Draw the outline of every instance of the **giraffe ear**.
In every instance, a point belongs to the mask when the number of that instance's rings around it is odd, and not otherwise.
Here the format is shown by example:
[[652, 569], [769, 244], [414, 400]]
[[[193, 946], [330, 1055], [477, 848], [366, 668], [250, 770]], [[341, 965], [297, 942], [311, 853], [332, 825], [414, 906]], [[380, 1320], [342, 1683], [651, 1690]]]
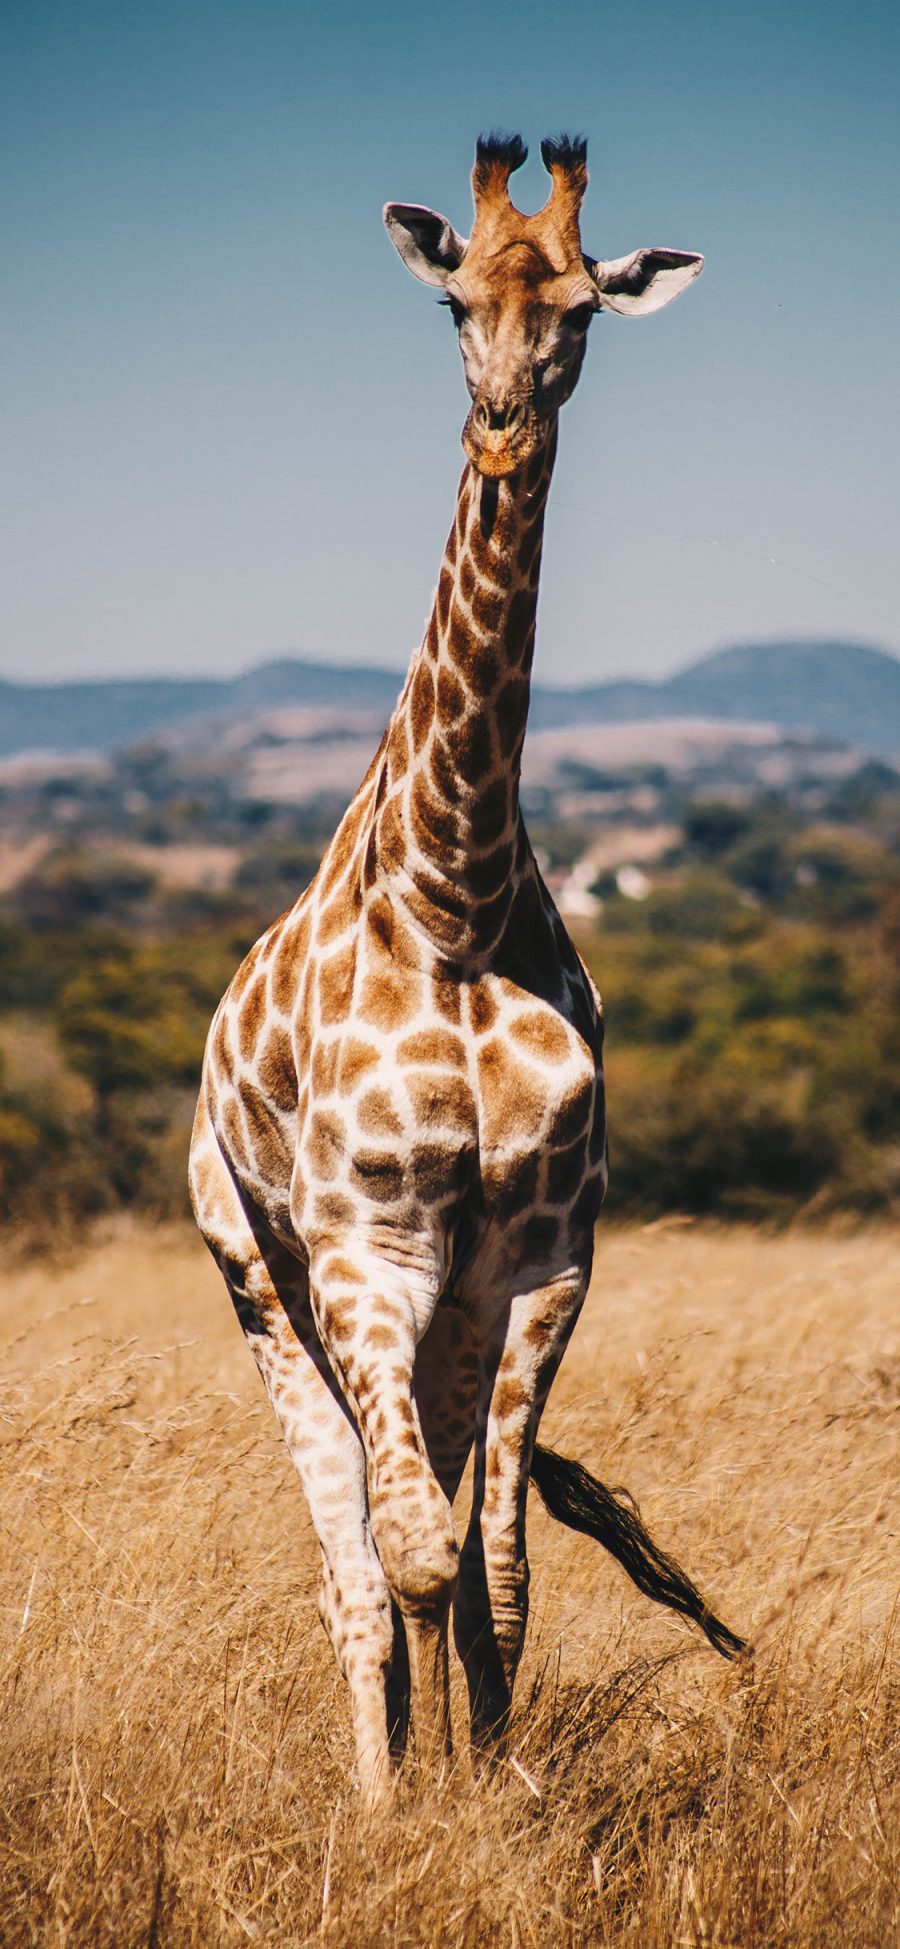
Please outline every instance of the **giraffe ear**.
[[461, 263], [467, 248], [467, 240], [460, 237], [442, 215], [422, 206], [390, 203], [384, 206], [384, 220], [392, 241], [408, 269], [421, 280], [433, 286], [443, 287]]
[[676, 297], [702, 271], [704, 260], [702, 255], [658, 247], [645, 247], [617, 260], [595, 260], [585, 257], [583, 263], [597, 285], [601, 307], [629, 316], [645, 315], [660, 309]]

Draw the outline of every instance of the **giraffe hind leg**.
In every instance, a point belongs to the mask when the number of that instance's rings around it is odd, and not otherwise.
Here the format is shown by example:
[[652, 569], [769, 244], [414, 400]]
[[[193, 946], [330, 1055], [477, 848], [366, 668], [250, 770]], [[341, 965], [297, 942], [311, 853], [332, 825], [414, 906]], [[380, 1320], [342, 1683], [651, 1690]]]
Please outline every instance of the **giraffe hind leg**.
[[454, 1609], [455, 1639], [469, 1686], [472, 1740], [478, 1748], [503, 1748], [508, 1728], [515, 1680], [523, 1647], [528, 1613], [529, 1571], [526, 1546], [526, 1502], [534, 1439], [551, 1383], [581, 1306], [586, 1279], [575, 1273], [514, 1298], [507, 1317], [482, 1348], [473, 1500], [469, 1526], [461, 1554], [460, 1579]]

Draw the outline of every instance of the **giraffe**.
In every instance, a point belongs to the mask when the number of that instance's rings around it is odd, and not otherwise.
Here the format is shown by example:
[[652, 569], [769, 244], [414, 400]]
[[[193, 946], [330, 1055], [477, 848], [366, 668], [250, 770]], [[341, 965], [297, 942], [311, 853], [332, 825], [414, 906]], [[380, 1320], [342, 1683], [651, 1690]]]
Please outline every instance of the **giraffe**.
[[[466, 461], [430, 617], [384, 739], [309, 888], [251, 949], [218, 1007], [209, 1034], [191, 1152], [190, 1185], [197, 1222], [222, 1271], [302, 1484], [321, 1550], [320, 1614], [349, 1690], [359, 1782], [369, 1805], [385, 1799], [411, 1718], [417, 1754], [439, 1769], [450, 1750], [448, 1620], [466, 1673], [475, 1750], [503, 1751], [529, 1603], [525, 1515], [529, 1476], [558, 1518], [602, 1539], [647, 1593], [694, 1618], [726, 1656], [741, 1648], [621, 1497], [535, 1442], [542, 1410], [586, 1292], [606, 1171], [601, 1002], [542, 882], [519, 811], [518, 779], [528, 706], [544, 519], [561, 409], [579, 378], [591, 318], [601, 309], [634, 316], [666, 304], [702, 269], [699, 255], [653, 248], [607, 263], [582, 254], [578, 215], [587, 180], [585, 141], [563, 137], [541, 144], [552, 187], [545, 208], [529, 218], [512, 205], [508, 180], [527, 155], [520, 137], [479, 138], [473, 175], [475, 222], [468, 242], [441, 215], [416, 205], [388, 204], [384, 221], [406, 267], [440, 291], [457, 327], [471, 406], [462, 437]], [[474, 1500], [460, 1549], [450, 1508], [474, 1448]]]

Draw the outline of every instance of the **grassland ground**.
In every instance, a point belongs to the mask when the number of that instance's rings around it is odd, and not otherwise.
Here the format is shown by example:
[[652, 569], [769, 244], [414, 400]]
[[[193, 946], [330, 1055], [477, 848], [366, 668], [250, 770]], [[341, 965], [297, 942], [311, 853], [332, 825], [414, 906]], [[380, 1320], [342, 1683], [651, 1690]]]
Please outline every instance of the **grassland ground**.
[[891, 1232], [764, 1234], [667, 1225], [602, 1234], [592, 1291], [545, 1416], [544, 1438], [635, 1495], [655, 1536], [680, 1557], [725, 1619], [754, 1642], [754, 1657], [728, 1666], [680, 1621], [646, 1603], [600, 1550], [553, 1525], [533, 1498], [529, 1513], [532, 1610], [509, 1757], [490, 1777], [473, 1777], [465, 1751], [463, 1689], [453, 1677], [458, 1757], [443, 1787], [420, 1781], [410, 1760], [387, 1821], [365, 1824], [354, 1787], [344, 1691], [315, 1615], [316, 1550], [300, 1492], [214, 1267], [187, 1229], [130, 1226], [65, 1260], [8, 1265], [0, 1305], [3, 1559], [0, 1571], [0, 1942], [74, 1949], [175, 1949], [247, 1944], [506, 1946], [608, 1944], [882, 1948], [897, 1939], [900, 1773], [896, 1644], [900, 1242]]

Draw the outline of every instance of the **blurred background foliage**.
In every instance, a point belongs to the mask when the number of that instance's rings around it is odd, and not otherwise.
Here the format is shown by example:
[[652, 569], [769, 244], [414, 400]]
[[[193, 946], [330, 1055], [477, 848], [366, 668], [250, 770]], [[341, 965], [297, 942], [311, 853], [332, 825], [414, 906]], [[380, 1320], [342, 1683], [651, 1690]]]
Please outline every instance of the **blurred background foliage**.
[[[588, 897], [569, 924], [605, 998], [611, 1147], [610, 1216], [651, 1218], [672, 1212], [764, 1219], [897, 1212], [900, 1201], [900, 781], [892, 767], [870, 761], [823, 792], [706, 793], [693, 781], [654, 776], [649, 810], [647, 777], [615, 782], [616, 815], [561, 817], [558, 805], [538, 806], [529, 823], [535, 847], [562, 904], [574, 873]], [[70, 803], [62, 832], [50, 809], [27, 869], [11, 875], [0, 899], [0, 1199], [17, 1229], [74, 1228], [106, 1211], [137, 1208], [162, 1216], [186, 1212], [185, 1159], [204, 1041], [212, 1011], [247, 947], [312, 876], [336, 809], [238, 807], [158, 792], [131, 823], [114, 806]], [[661, 837], [657, 853], [629, 878], [607, 842], [618, 818], [639, 834], [638, 804]]]

